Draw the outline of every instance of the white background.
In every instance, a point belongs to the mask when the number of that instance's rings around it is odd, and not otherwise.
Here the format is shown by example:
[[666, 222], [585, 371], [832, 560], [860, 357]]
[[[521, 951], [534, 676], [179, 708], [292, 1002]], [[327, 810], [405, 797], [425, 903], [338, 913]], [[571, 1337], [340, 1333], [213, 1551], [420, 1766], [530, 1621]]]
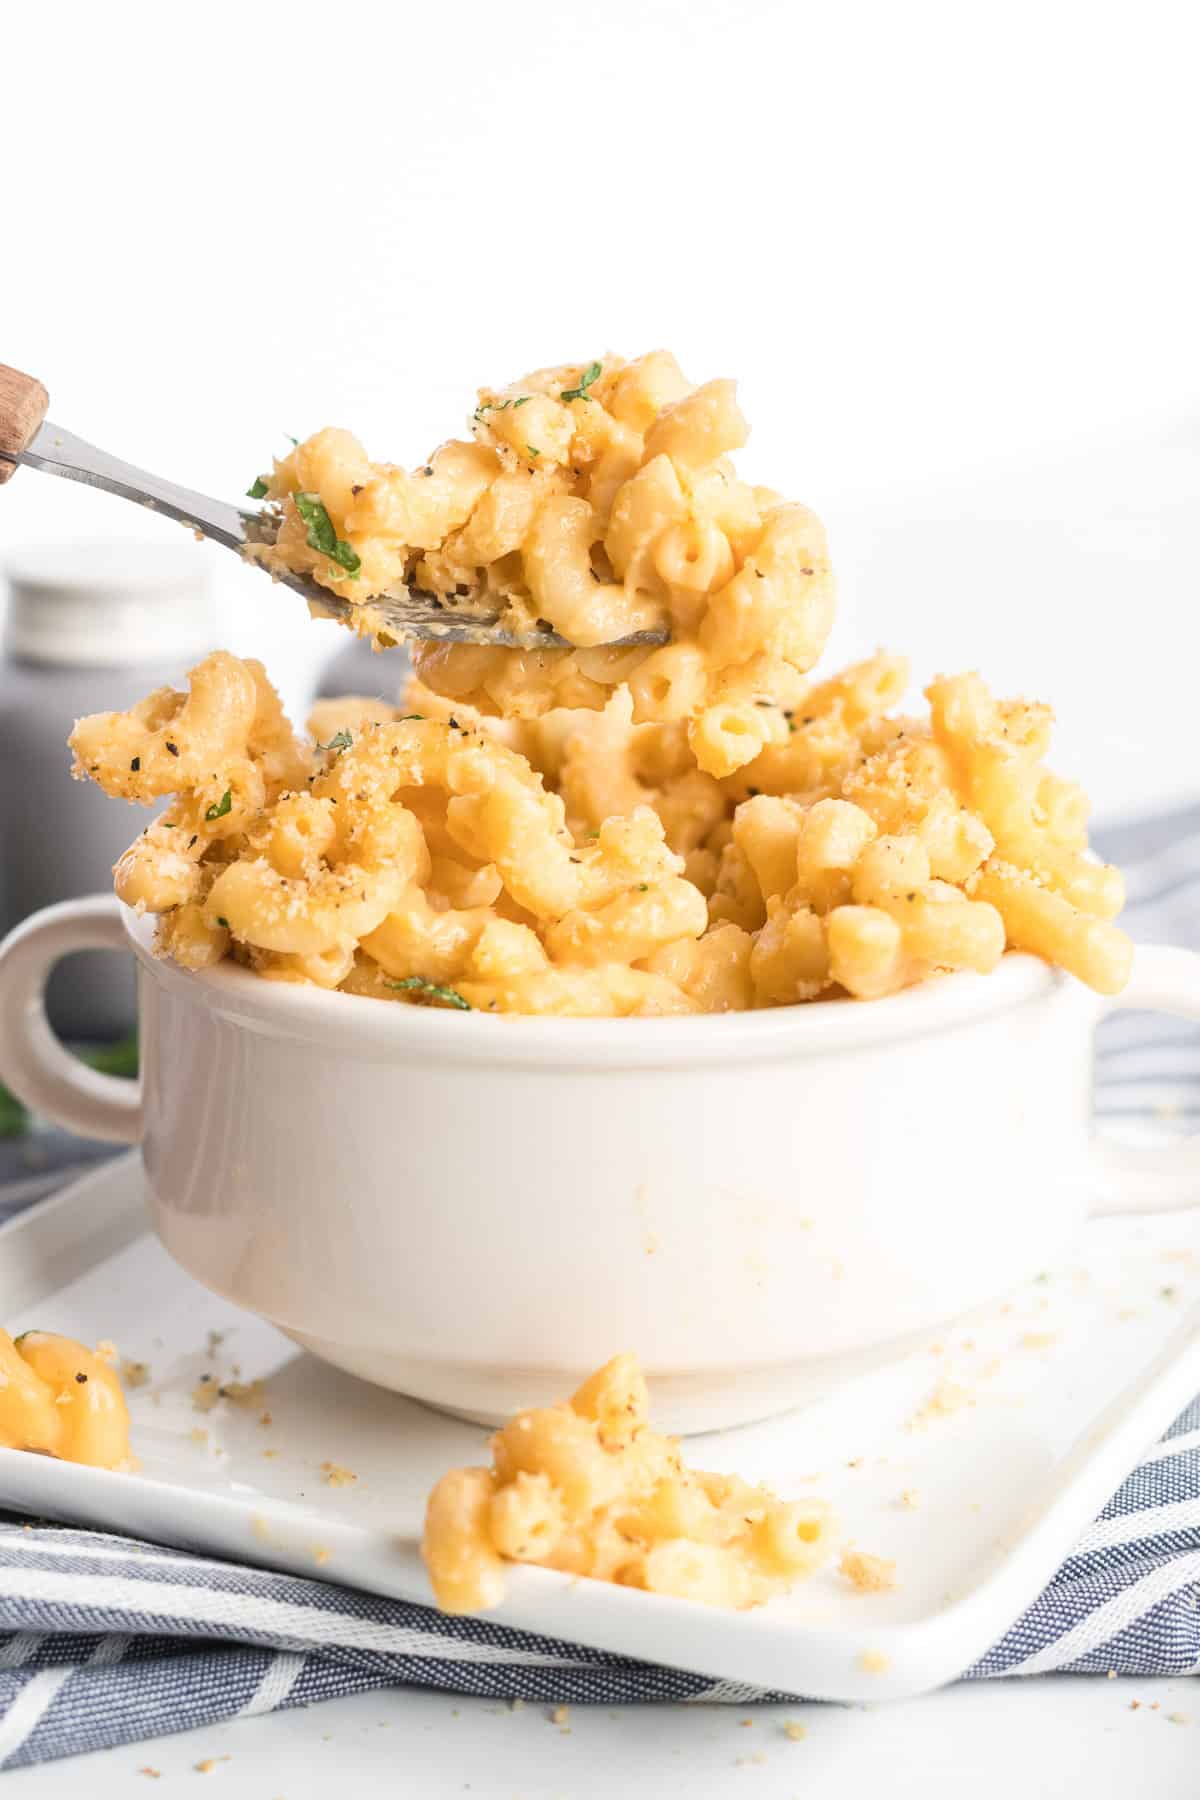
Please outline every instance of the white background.
[[[462, 424], [479, 381], [503, 381], [548, 360], [672, 345], [693, 379], [736, 373], [754, 429], [746, 469], [826, 513], [845, 598], [833, 655], [887, 645], [911, 652], [922, 682], [940, 668], [980, 666], [998, 686], [1054, 700], [1062, 718], [1059, 765], [1088, 777], [1107, 816], [1194, 794], [1200, 780], [1185, 721], [1193, 705], [1200, 571], [1194, 504], [1200, 474], [1194, 9], [1185, 4], [788, 4], [786, 0], [633, 0], [323, 6], [18, 4], [5, 10], [5, 172], [0, 357], [46, 379], [57, 423], [199, 489], [235, 496], [290, 433], [345, 422], [381, 457], [413, 463]], [[293, 600], [214, 552], [235, 649], [291, 636], [272, 656], [293, 703], [336, 628], [307, 626]], [[0, 496], [0, 548], [67, 533], [145, 534], [154, 524], [117, 502], [30, 474]]]
[[[1195, 494], [1200, 473], [1195, 12], [1189, 5], [786, 4], [784, 0], [611, 0], [597, 6], [461, 0], [455, 5], [16, 4], [4, 12], [0, 357], [45, 379], [58, 423], [194, 487], [236, 496], [288, 433], [348, 423], [376, 456], [414, 462], [468, 414], [476, 382], [503, 382], [540, 362], [671, 345], [693, 379], [736, 373], [754, 430], [746, 470], [825, 512], [844, 583], [836, 655], [887, 644], [913, 653], [918, 673], [979, 664], [1000, 686], [1055, 700], [1063, 723], [1059, 764], [1088, 776], [1106, 816], [1196, 796], [1200, 775], [1192, 745], [1200, 572]], [[1032, 1792], [1132, 1793], [1139, 1773], [1165, 1797], [1187, 1795], [1186, 1731], [1121, 1711], [1113, 1684], [1041, 1684], [949, 1696], [882, 1715], [819, 1713], [809, 1746], [771, 1745], [770, 1765], [732, 1768], [734, 1727], [646, 1713], [618, 1728], [598, 1716], [533, 1766], [533, 1723], [450, 1717], [448, 1704], [401, 1697], [352, 1704], [357, 1792], [401, 1792], [419, 1739], [427, 1794], [658, 1794], [686, 1767], [693, 1792], [814, 1792], [858, 1793], [907, 1766], [921, 1783], [892, 1792], [950, 1793], [976, 1767]], [[214, 552], [231, 645], [273, 652], [293, 700], [338, 640], [303, 621], [293, 600]], [[170, 532], [111, 500], [25, 473], [0, 494], [0, 556], [38, 539]], [[225, 1791], [297, 1800], [325, 1728], [318, 1714], [240, 1726], [247, 1763], [226, 1766]], [[190, 1771], [192, 1741], [108, 1758], [105, 1793], [140, 1792], [139, 1763]], [[404, 1723], [385, 1752], [370, 1721]], [[209, 1734], [195, 1755], [236, 1746], [231, 1734]], [[35, 1791], [72, 1792], [47, 1770]]]

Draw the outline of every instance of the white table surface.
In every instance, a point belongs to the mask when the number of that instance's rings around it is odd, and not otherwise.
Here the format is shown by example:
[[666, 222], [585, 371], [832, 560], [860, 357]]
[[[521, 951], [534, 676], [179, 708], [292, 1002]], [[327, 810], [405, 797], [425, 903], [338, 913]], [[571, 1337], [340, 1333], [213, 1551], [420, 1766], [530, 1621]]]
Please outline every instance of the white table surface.
[[[1058, 1800], [1123, 1800], [1150, 1793], [1158, 1800], [1193, 1800], [1200, 1791], [1200, 1686], [1194, 1681], [1053, 1677], [964, 1684], [925, 1699], [869, 1709], [824, 1706], [571, 1708], [565, 1730], [551, 1720], [548, 1708], [527, 1706], [517, 1713], [497, 1704], [401, 1690], [365, 1695], [10, 1773], [2, 1791], [14, 1800], [87, 1795], [89, 1800], [176, 1800], [211, 1793], [214, 1800], [307, 1800], [319, 1795], [444, 1800], [469, 1794], [480, 1800], [655, 1800], [672, 1793], [688, 1800], [854, 1800], [861, 1794], [896, 1800]], [[782, 1728], [791, 1719], [805, 1725], [805, 1739], [792, 1742]], [[205, 1776], [195, 1765], [224, 1756]]]

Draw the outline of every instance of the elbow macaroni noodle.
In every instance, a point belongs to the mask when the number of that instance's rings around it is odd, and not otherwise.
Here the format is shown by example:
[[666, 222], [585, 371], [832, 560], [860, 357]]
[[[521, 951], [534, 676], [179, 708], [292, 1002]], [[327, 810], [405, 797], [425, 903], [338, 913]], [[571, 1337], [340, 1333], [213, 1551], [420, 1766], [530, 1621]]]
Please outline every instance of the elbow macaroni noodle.
[[[544, 622], [576, 648], [522, 653], [433, 641], [414, 646], [416, 669], [425, 683], [455, 701], [499, 716], [536, 717], [555, 707], [595, 708], [628, 684], [637, 723], [684, 720], [699, 767], [720, 777], [787, 735], [779, 709], [823, 650], [833, 619], [833, 588], [823, 530], [811, 511], [739, 480], [728, 457], [749, 435], [730, 380], [691, 387], [669, 353], [542, 369], [504, 390], [482, 389], [469, 441], [451, 440], [415, 471], [371, 463], [357, 440], [343, 430], [320, 431], [275, 465], [262, 487], [278, 513], [275, 541], [251, 550], [267, 566], [303, 573], [362, 608], [362, 630], [374, 632], [371, 598], [406, 584], [432, 593], [449, 612], [484, 601], [516, 632]], [[343, 561], [315, 547], [306, 512], [313, 496], [321, 502]], [[666, 622], [673, 638], [666, 647], [613, 647], [611, 641]]]
[[74, 1340], [55, 1334], [29, 1330], [15, 1339], [0, 1330], [0, 1447], [41, 1452], [63, 1460], [128, 1472], [138, 1466], [130, 1451], [128, 1410], [117, 1374], [107, 1359], [113, 1347], [101, 1345], [95, 1353]]
[[790, 1503], [736, 1476], [689, 1470], [682, 1463], [678, 1440], [655, 1433], [647, 1422], [647, 1388], [635, 1358], [620, 1354], [591, 1376], [565, 1405], [520, 1412], [491, 1439], [492, 1468], [455, 1468], [440, 1479], [429, 1497], [422, 1549], [438, 1606], [451, 1614], [481, 1611], [498, 1605], [504, 1594], [506, 1563], [523, 1562], [652, 1592], [740, 1608], [756, 1606], [814, 1573], [831, 1553], [833, 1526], [828, 1506], [814, 1499]]
[[[278, 464], [266, 486], [280, 513], [276, 544], [258, 551], [362, 601], [404, 580], [447, 596], [487, 597], [516, 626], [545, 618], [581, 648], [537, 652], [434, 643], [416, 646], [417, 677], [400, 707], [354, 698], [319, 703], [307, 741], [292, 732], [261, 666], [218, 651], [192, 670], [186, 695], [164, 688], [130, 710], [80, 720], [71, 738], [76, 774], [127, 800], [170, 803], [116, 865], [116, 891], [130, 906], [159, 915], [158, 949], [193, 970], [232, 956], [264, 976], [379, 998], [498, 1012], [650, 1016], [883, 996], [941, 971], [993, 968], [1007, 946], [1034, 952], [1109, 994], [1127, 979], [1131, 946], [1112, 920], [1122, 904], [1121, 876], [1087, 854], [1085, 795], [1043, 767], [1052, 716], [1039, 704], [997, 701], [977, 674], [936, 678], [922, 717], [900, 714], [908, 665], [883, 652], [821, 681], [810, 675], [831, 624], [832, 590], [821, 527], [809, 512], [738, 480], [727, 457], [747, 435], [730, 382], [691, 388], [667, 354], [542, 371], [505, 390], [482, 390], [471, 442], [449, 442], [415, 473], [371, 463], [348, 433], [323, 430]], [[665, 647], [605, 647], [603, 641], [666, 618], [673, 637]], [[334, 551], [316, 549], [296, 496], [326, 509]]]

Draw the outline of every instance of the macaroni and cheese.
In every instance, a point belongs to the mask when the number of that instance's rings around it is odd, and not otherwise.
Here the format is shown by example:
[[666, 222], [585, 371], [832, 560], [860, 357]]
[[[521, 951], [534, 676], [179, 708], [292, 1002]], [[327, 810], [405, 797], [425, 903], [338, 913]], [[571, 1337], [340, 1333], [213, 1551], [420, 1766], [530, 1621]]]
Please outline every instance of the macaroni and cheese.
[[128, 1410], [117, 1374], [101, 1347], [96, 1352], [60, 1335], [29, 1330], [15, 1340], [0, 1330], [0, 1447], [42, 1452], [64, 1460], [125, 1472], [137, 1467], [130, 1450]]
[[[635, 723], [681, 721], [699, 768], [720, 778], [788, 735], [784, 712], [823, 650], [833, 619], [833, 588], [823, 529], [811, 510], [739, 479], [729, 458], [749, 436], [730, 380], [691, 386], [670, 354], [659, 351], [627, 363], [619, 357], [539, 370], [504, 389], [481, 389], [469, 441], [450, 440], [414, 471], [372, 463], [349, 432], [325, 429], [301, 444], [255, 485], [277, 509], [275, 542], [250, 549], [265, 564], [303, 573], [360, 608], [363, 632], [378, 631], [369, 600], [392, 587], [409, 585], [433, 594], [449, 614], [485, 601], [513, 631], [546, 623], [575, 648], [524, 652], [430, 641], [414, 647], [417, 670], [427, 686], [484, 712], [529, 718], [559, 708], [599, 708], [618, 687], [628, 687]], [[613, 641], [666, 623], [672, 635], [665, 647], [613, 647]]]
[[[938, 676], [918, 717], [898, 711], [909, 681], [904, 659], [881, 653], [822, 680], [809, 675], [830, 626], [831, 585], [819, 526], [809, 513], [738, 481], [726, 456], [746, 435], [728, 382], [691, 389], [669, 356], [544, 370], [505, 390], [482, 390], [471, 442], [451, 442], [414, 473], [371, 464], [347, 433], [318, 432], [257, 485], [277, 503], [277, 541], [260, 552], [360, 600], [368, 630], [371, 596], [404, 579], [453, 597], [487, 594], [518, 622], [545, 617], [582, 648], [534, 652], [427, 643], [416, 647], [417, 678], [398, 707], [360, 698], [321, 702], [306, 740], [290, 728], [261, 665], [218, 651], [192, 670], [187, 694], [163, 688], [130, 710], [80, 720], [71, 737], [76, 774], [129, 801], [171, 801], [116, 866], [117, 894], [159, 918], [157, 948], [193, 970], [233, 957], [265, 976], [389, 1000], [505, 1013], [636, 1016], [724, 1011], [890, 993], [940, 971], [992, 969], [1008, 946], [1034, 952], [1108, 994], [1125, 984], [1132, 950], [1113, 920], [1123, 901], [1121, 877], [1088, 853], [1086, 796], [1043, 766], [1052, 719], [1045, 705], [996, 699], [978, 675]], [[598, 642], [666, 618], [667, 647], [602, 648]]]
[[491, 1440], [492, 1467], [456, 1468], [441, 1478], [429, 1497], [422, 1549], [437, 1603], [446, 1612], [465, 1613], [491, 1609], [504, 1597], [506, 1563], [522, 1562], [662, 1594], [740, 1608], [755, 1607], [814, 1573], [831, 1553], [833, 1528], [829, 1509], [818, 1500], [787, 1501], [736, 1476], [689, 1470], [683, 1465], [678, 1442], [649, 1428], [647, 1387], [635, 1357], [617, 1356], [590, 1377], [567, 1404], [517, 1413]]

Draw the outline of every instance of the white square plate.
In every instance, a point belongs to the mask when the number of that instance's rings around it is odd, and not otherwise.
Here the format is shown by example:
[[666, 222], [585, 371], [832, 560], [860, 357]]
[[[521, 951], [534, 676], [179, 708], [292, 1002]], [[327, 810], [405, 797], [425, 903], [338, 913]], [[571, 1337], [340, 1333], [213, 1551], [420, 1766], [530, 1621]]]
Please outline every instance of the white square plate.
[[[689, 1462], [768, 1481], [785, 1495], [816, 1493], [833, 1501], [846, 1536], [858, 1547], [896, 1560], [900, 1585], [891, 1593], [859, 1594], [831, 1567], [789, 1598], [740, 1614], [519, 1567], [494, 1621], [740, 1683], [833, 1700], [881, 1699], [919, 1693], [959, 1676], [1031, 1602], [1131, 1467], [1200, 1389], [1200, 1214], [1145, 1221], [1106, 1221], [1089, 1226], [1075, 1260], [894, 1365], [859, 1378], [799, 1413], [686, 1442]], [[11, 1331], [39, 1327], [118, 1344], [122, 1357], [147, 1362], [151, 1380], [129, 1394], [142, 1473], [122, 1476], [13, 1451], [0, 1451], [0, 1504], [428, 1604], [431, 1597], [417, 1549], [426, 1492], [449, 1465], [486, 1460], [486, 1433], [334, 1371], [190, 1280], [146, 1231], [139, 1161], [125, 1156], [0, 1230], [0, 1317]], [[197, 1411], [194, 1392], [213, 1383], [263, 1381], [261, 1398]], [[353, 1471], [353, 1484], [330, 1486], [323, 1463]]]

